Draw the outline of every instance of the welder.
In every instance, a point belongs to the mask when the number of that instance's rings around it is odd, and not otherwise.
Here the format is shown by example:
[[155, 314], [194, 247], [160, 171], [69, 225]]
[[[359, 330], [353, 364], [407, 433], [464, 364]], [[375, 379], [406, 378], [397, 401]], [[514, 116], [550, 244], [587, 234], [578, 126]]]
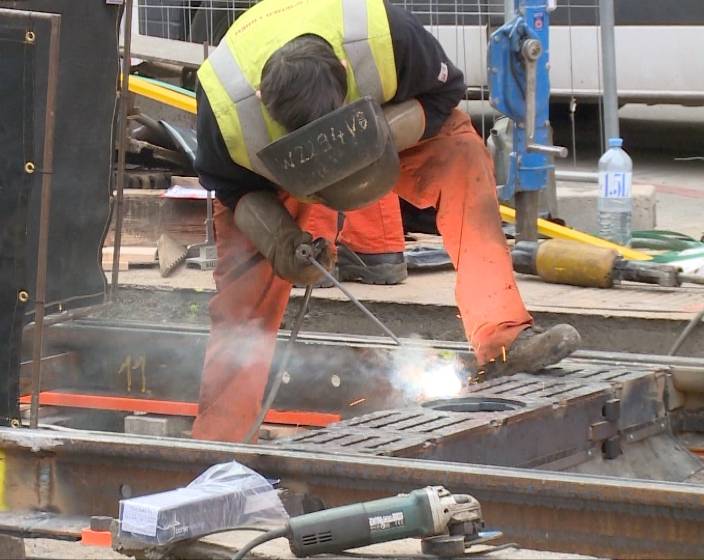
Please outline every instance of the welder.
[[[474, 349], [478, 369], [488, 376], [536, 371], [569, 355], [579, 345], [579, 333], [569, 325], [558, 325], [544, 331], [535, 327], [518, 291], [499, 216], [492, 161], [468, 116], [456, 107], [465, 94], [464, 77], [443, 52], [441, 45], [410, 12], [382, 0], [263, 0], [239, 16], [215, 51], [199, 69], [197, 169], [203, 186], [215, 192], [217, 200], [214, 215], [218, 260], [214, 276], [218, 293], [210, 301], [211, 329], [202, 378], [199, 411], [193, 430], [193, 437], [240, 442], [257, 415], [268, 378], [276, 337], [293, 284], [309, 284], [321, 281], [319, 269], [296, 258], [296, 247], [313, 240], [308, 228], [311, 215], [326, 207], [332, 211], [367, 208], [393, 193], [418, 208], [437, 208], [437, 225], [457, 273], [455, 294], [465, 332]], [[353, 186], [348, 179], [297, 199], [278, 183], [258, 156], [262, 148], [366, 95], [382, 106], [393, 139], [398, 169], [393, 183], [364, 179], [364, 169]], [[330, 270], [336, 261], [333, 230], [317, 246], [323, 248], [317, 259]], [[368, 219], [368, 227], [385, 228], [382, 211], [375, 225]]]

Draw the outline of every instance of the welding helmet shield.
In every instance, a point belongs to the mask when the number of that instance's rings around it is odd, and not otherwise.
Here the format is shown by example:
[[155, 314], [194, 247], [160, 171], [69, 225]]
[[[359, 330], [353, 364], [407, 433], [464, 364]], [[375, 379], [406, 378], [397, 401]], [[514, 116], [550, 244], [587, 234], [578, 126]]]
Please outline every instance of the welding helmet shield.
[[370, 97], [365, 97], [340, 108], [278, 139], [261, 150], [257, 155], [279, 186], [299, 200], [318, 202], [337, 210], [350, 210], [362, 207], [382, 197], [393, 188], [400, 174], [400, 164], [389, 126], [380, 105]]

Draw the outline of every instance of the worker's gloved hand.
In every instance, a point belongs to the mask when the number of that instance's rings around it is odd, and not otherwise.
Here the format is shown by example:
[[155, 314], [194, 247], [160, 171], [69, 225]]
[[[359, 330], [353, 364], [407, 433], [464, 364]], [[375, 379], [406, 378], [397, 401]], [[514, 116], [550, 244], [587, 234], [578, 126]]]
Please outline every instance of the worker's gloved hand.
[[[336, 263], [337, 254], [334, 245], [330, 243], [324, 238], [318, 238], [311, 242], [309, 241], [305, 242], [312, 247], [315, 259], [328, 271], [332, 271]], [[303, 266], [300, 276], [306, 279], [294, 282], [297, 284], [314, 285], [322, 280], [322, 273], [315, 267], [305, 261], [298, 263]], [[310, 238], [310, 234], [305, 233]]]
[[413, 146], [419, 142], [425, 130], [425, 113], [420, 102], [416, 98], [399, 103], [387, 103], [382, 108], [386, 119], [390, 127], [394, 143], [398, 152], [400, 152]]
[[335, 264], [335, 252], [325, 240], [319, 240], [314, 243], [311, 235], [301, 230], [292, 217], [274, 193], [263, 191], [249, 193], [243, 196], [237, 204], [234, 216], [235, 224], [270, 263], [275, 273], [282, 278], [292, 283], [301, 284], [313, 284], [321, 279], [322, 273], [311, 264], [300, 260], [296, 255], [296, 250], [300, 244], [309, 244], [318, 248], [318, 262], [330, 271]]

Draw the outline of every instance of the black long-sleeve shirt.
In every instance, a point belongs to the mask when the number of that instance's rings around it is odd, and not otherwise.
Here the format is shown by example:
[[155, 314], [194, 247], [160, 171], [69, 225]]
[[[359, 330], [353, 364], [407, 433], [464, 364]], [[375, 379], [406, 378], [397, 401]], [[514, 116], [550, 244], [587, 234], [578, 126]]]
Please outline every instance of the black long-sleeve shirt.
[[[453, 65], [435, 37], [426, 30], [414, 15], [400, 7], [385, 2], [389, 23], [397, 75], [397, 91], [391, 102], [401, 102], [417, 98], [423, 107], [426, 119], [424, 138], [435, 136], [453, 109], [465, 95], [464, 78], [462, 72]], [[197, 90], [198, 109], [197, 118], [197, 130], [198, 144], [196, 167], [202, 186], [213, 191], [220, 202], [233, 209], [242, 195], [259, 190], [276, 190], [276, 186], [265, 178], [248, 169], [237, 164], [230, 157], [207, 98], [201, 87]]]

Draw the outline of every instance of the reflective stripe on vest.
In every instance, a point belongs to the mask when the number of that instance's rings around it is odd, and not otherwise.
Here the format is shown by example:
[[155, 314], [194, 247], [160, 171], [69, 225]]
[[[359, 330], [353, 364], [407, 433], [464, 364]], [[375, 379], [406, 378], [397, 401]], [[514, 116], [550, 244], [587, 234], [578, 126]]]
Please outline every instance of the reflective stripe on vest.
[[212, 54], [209, 59], [216, 73], [220, 79], [223, 89], [234, 107], [239, 121], [249, 164], [247, 167], [271, 180], [271, 176], [256, 154], [264, 146], [268, 145], [272, 140], [261, 109], [261, 104], [254, 90], [245, 78], [230, 49], [220, 46]]
[[369, 95], [381, 104], [384, 102], [382, 85], [368, 39], [369, 35], [368, 27], [367, 2], [358, 0], [342, 0], [343, 10], [344, 38], [344, 48], [353, 72], [361, 96]]
[[[199, 80], [206, 94], [231, 157], [236, 162], [270, 179], [270, 175], [256, 156], [258, 151], [286, 132], [272, 119], [255, 94], [264, 64], [271, 54], [293, 38], [308, 33], [319, 35], [331, 44], [339, 57], [349, 60], [347, 101], [352, 101], [364, 95], [369, 95], [382, 104], [392, 98], [396, 90], [396, 71], [387, 15], [382, 0], [265, 0], [240, 16], [217, 48], [198, 71]], [[295, 17], [297, 9], [307, 17]]]

